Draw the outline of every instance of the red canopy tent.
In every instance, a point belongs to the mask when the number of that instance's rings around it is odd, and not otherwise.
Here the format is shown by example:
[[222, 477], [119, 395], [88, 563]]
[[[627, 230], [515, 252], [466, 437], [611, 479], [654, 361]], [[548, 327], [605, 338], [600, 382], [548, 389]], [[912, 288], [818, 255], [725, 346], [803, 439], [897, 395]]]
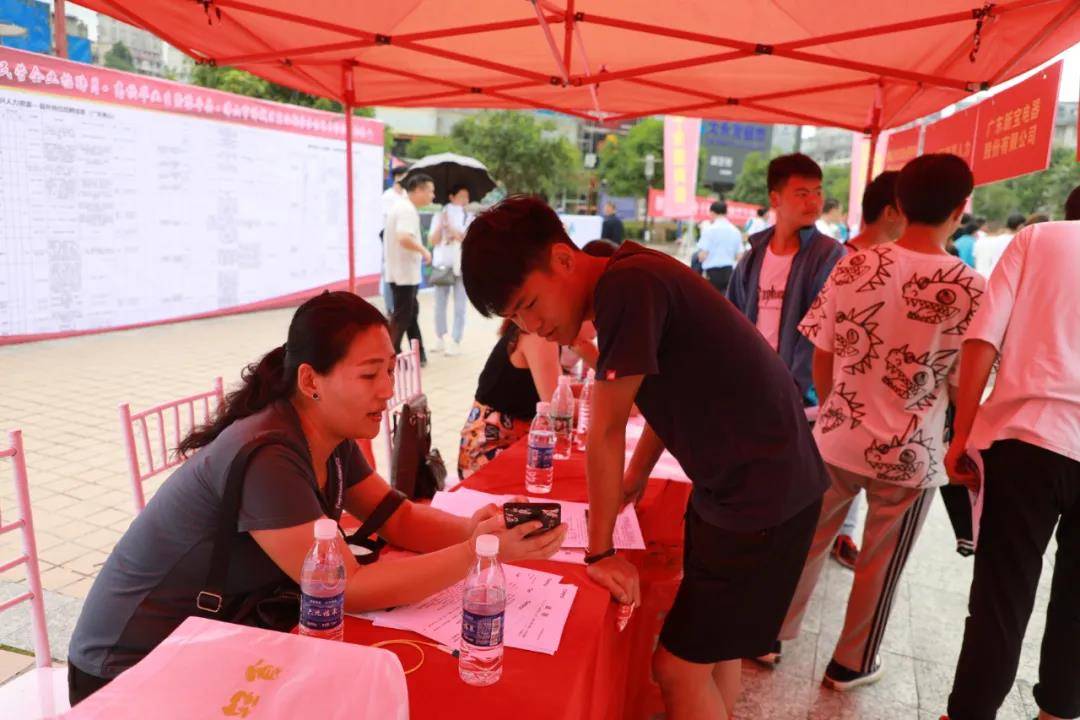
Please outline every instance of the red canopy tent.
[[911, 0], [899, 4], [874, 0], [743, 0], [736, 2], [613, 0], [399, 0], [385, 3], [308, 0], [301, 4], [285, 0], [81, 0], [80, 4], [148, 30], [200, 61], [241, 68], [275, 82], [340, 100], [344, 105], [548, 109], [598, 122], [617, 122], [650, 115], [675, 114], [767, 123], [800, 123], [843, 128], [875, 136], [882, 130], [902, 125], [1035, 67], [1080, 41], [1080, 0], [1016, 0], [978, 4], [968, 0]]

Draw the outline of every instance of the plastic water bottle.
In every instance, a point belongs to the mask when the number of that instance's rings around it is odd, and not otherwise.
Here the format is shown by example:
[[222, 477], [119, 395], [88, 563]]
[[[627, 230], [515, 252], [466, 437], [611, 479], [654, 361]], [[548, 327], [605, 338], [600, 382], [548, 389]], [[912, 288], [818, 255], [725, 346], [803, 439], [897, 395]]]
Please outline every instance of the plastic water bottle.
[[584, 451], [587, 445], [591, 407], [591, 397], [593, 393], [595, 382], [595, 373], [594, 369], [589, 369], [578, 402], [578, 418], [575, 436], [575, 445], [579, 451]]
[[315, 541], [303, 564], [300, 578], [301, 599], [299, 631], [301, 635], [339, 641], [343, 640], [344, 612], [344, 597], [346, 581], [345, 566], [336, 541], [338, 535], [337, 522], [324, 518], [315, 522], [314, 536]]
[[573, 420], [575, 399], [570, 385], [571, 379], [568, 375], [561, 375], [558, 380], [558, 385], [550, 403], [552, 424], [556, 437], [556, 442], [554, 456], [557, 461], [567, 459], [571, 456], [572, 448]]
[[494, 535], [481, 535], [476, 540], [476, 562], [466, 578], [464, 586], [461, 643], [459, 659], [459, 674], [463, 681], [472, 686], [486, 686], [497, 682], [502, 675], [503, 639], [505, 620], [506, 590], [505, 576], [498, 558], [499, 538]]
[[550, 492], [553, 484], [553, 460], [556, 438], [549, 415], [550, 411], [549, 403], [538, 402], [537, 411], [529, 431], [525, 485], [528, 493], [535, 494], [546, 494]]

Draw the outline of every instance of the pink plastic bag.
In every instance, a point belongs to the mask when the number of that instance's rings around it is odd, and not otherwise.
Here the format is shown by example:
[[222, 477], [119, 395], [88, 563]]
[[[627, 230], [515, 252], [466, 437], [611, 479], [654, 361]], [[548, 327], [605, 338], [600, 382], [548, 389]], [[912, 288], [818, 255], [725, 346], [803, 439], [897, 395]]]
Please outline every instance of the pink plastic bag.
[[249, 720], [272, 720], [290, 718], [409, 720], [406, 679], [397, 656], [389, 651], [352, 644], [311, 638], [191, 617], [145, 658], [101, 690], [89, 697], [62, 717], [75, 719], [102, 718], [117, 720], [156, 718], [245, 718]]

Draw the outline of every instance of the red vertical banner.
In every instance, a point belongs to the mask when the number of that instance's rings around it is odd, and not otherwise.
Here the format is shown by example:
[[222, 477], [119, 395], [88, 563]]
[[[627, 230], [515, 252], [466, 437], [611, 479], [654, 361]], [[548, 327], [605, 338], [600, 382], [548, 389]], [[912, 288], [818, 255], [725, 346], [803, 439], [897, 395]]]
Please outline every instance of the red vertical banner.
[[982, 185], [1043, 170], [1049, 165], [1062, 65], [1061, 60], [1020, 83], [980, 103], [974, 148], [975, 162], [974, 166], [975, 184]]
[[885, 160], [883, 170], [899, 170], [908, 162], [918, 155], [921, 126], [916, 126], [909, 129], [888, 134], [886, 138], [885, 149]]
[[946, 153], [957, 155], [966, 161], [970, 167], [974, 167], [974, 151], [980, 105], [976, 105], [954, 113], [949, 117], [924, 127], [923, 154]]
[[665, 208], [665, 216], [677, 218], [689, 218], [694, 216], [696, 211], [696, 202], [695, 193], [697, 182], [697, 174], [701, 119], [676, 116], [665, 116], [664, 123]]

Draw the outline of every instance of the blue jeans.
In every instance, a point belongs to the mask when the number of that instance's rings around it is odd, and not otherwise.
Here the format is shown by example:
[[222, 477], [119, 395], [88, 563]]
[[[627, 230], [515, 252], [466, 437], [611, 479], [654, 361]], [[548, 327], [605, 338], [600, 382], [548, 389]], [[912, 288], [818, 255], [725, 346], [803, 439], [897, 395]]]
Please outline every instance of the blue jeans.
[[388, 318], [392, 315], [394, 309], [393, 296], [390, 283], [386, 282], [385, 277], [380, 277], [380, 292], [384, 300], [386, 311], [385, 313]]
[[435, 286], [436, 299], [435, 313], [436, 337], [441, 338], [447, 334], [447, 308], [450, 294], [453, 290], [454, 303], [454, 316], [452, 337], [454, 342], [460, 343], [463, 337], [466, 309], [468, 301], [462, 277], [458, 277], [453, 286]]

